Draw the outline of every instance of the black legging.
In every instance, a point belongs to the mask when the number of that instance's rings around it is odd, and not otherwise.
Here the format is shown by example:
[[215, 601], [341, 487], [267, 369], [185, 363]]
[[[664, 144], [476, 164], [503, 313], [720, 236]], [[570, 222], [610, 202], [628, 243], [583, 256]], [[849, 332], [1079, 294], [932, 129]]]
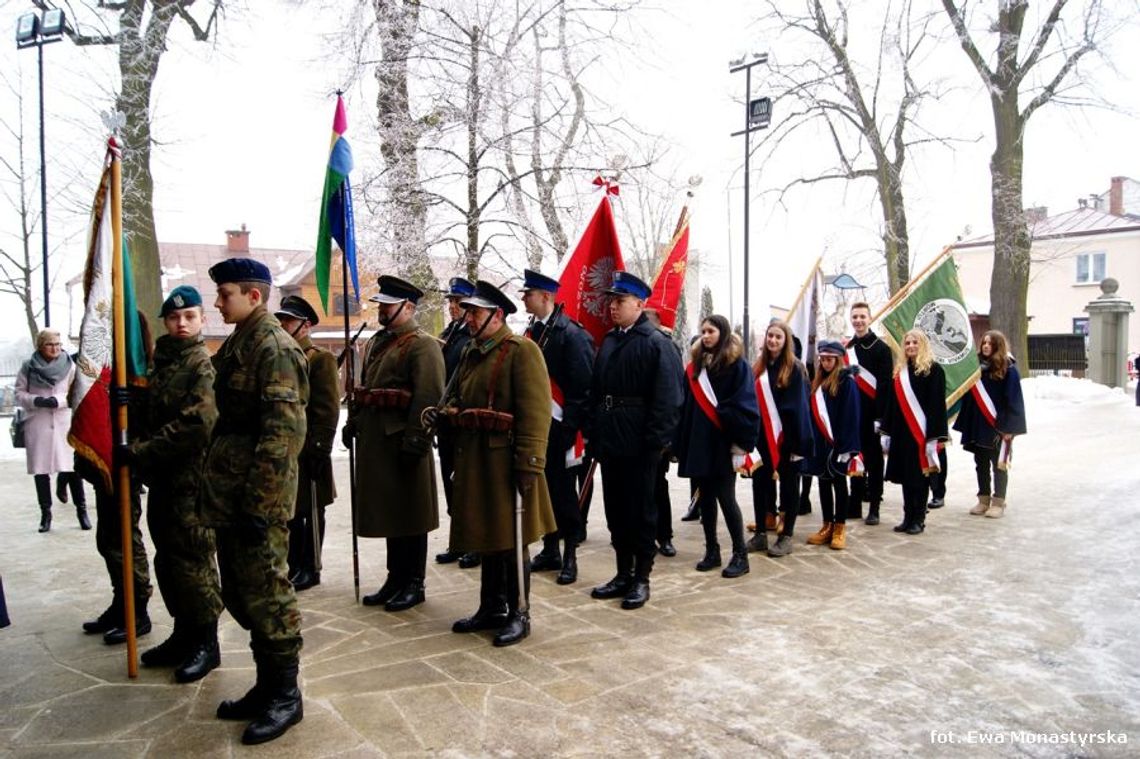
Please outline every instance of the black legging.
[[819, 493], [823, 522], [828, 523], [845, 524], [848, 510], [849, 499], [847, 477], [835, 477], [830, 479], [820, 478]]
[[997, 463], [1000, 450], [1000, 438], [990, 449], [979, 449], [975, 451], [974, 457], [978, 483], [978, 494], [982, 496], [991, 496], [991, 470], [993, 477], [992, 496], [1004, 499], [1006, 495], [1008, 482], [1008, 472], [998, 468]]
[[[784, 523], [780, 534], [791, 537], [794, 533], [794, 528], [799, 506], [799, 496], [800, 474], [798, 465], [790, 461], [790, 457], [785, 457], [776, 469], [779, 475], [779, 509], [784, 512]], [[777, 514], [776, 482], [772, 477], [771, 469], [767, 465], [756, 472], [753, 477], [754, 510], [758, 529], [763, 529], [765, 514]]]
[[717, 545], [717, 502], [724, 514], [726, 525], [731, 539], [733, 552], [737, 553], [746, 551], [743, 526], [743, 518], [735, 497], [736, 474], [733, 472], [708, 477], [694, 478], [693, 482], [700, 491], [698, 504], [700, 509], [702, 526], [704, 530], [706, 546]]

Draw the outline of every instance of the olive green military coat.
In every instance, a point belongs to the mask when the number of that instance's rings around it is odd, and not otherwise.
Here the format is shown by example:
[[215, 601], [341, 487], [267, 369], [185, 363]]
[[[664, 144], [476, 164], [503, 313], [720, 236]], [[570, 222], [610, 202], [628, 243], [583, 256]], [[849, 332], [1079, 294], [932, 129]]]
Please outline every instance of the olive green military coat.
[[420, 330], [414, 318], [395, 328], [383, 330], [372, 337], [367, 344], [361, 376], [363, 388], [408, 390], [413, 395], [406, 409], [369, 407], [354, 402], [349, 420], [356, 432], [358, 513], [358, 535], [365, 537], [396, 537], [425, 534], [437, 528], [439, 523], [434, 458], [431, 454], [431, 445], [420, 419], [423, 409], [438, 404], [444, 385], [444, 361], [438, 339]]
[[327, 350], [315, 346], [307, 336], [298, 341], [308, 362], [309, 398], [306, 408], [306, 437], [299, 463], [297, 498], [294, 516], [311, 514], [313, 486], [315, 485], [317, 505], [326, 506], [336, 499], [336, 491], [331, 462], [331, 451], [339, 420], [340, 406], [339, 380], [335, 356]]
[[199, 503], [200, 515], [207, 526], [228, 526], [242, 512], [284, 525], [293, 514], [296, 496], [298, 459], [306, 434], [305, 407], [309, 393], [307, 365], [301, 349], [263, 305], [258, 307], [226, 340], [212, 359], [216, 373], [214, 388], [219, 415], [207, 454]]
[[[448, 403], [449, 409], [491, 408], [513, 414], [513, 428], [507, 432], [454, 428], [455, 466], [450, 548], [463, 551], [490, 552], [513, 549], [515, 542], [516, 471], [536, 474], [535, 484], [523, 499], [523, 541], [528, 544], [557, 529], [544, 472], [551, 411], [551, 389], [544, 359], [536, 343], [515, 334], [505, 325], [488, 340], [472, 340], [458, 366], [457, 388]], [[494, 381], [493, 405], [489, 400]]]

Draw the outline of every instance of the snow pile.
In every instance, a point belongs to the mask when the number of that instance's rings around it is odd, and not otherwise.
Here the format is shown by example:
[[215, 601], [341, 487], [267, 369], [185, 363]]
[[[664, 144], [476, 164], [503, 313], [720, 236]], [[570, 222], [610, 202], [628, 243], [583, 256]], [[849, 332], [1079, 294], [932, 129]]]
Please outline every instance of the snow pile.
[[1022, 382], [1023, 392], [1026, 398], [1041, 401], [1052, 401], [1062, 404], [1102, 404], [1126, 403], [1132, 399], [1122, 389], [1110, 387], [1085, 379], [1058, 376], [1044, 375], [1030, 378], [1024, 378]]

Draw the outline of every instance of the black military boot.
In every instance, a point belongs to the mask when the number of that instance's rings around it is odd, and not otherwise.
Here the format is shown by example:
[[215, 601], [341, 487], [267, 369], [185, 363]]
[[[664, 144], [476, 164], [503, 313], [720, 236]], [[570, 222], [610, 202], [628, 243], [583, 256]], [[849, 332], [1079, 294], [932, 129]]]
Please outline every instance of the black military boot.
[[[152, 628], [152, 624], [147, 612], [148, 599], [144, 598], [135, 601], [135, 630], [136, 638], [148, 634]], [[119, 621], [118, 626], [105, 632], [103, 636], [104, 643], [108, 645], [118, 645], [126, 642], [128, 635], [124, 621]]]
[[381, 606], [386, 604], [394, 598], [401, 589], [401, 584], [394, 578], [392, 574], [389, 574], [382, 586], [375, 593], [366, 595], [361, 599], [364, 606]]
[[567, 539], [565, 545], [564, 554], [562, 560], [562, 568], [556, 580], [557, 584], [564, 585], [575, 583], [577, 579], [578, 571], [576, 557], [576, 545], [571, 539]]
[[414, 577], [397, 592], [384, 606], [384, 610], [388, 612], [396, 612], [409, 609], [424, 602], [426, 598], [424, 581], [423, 577]]
[[175, 671], [175, 680], [180, 683], [188, 683], [196, 681], [204, 677], [211, 671], [220, 665], [220, 650], [217, 635], [217, 625], [216, 621], [200, 626], [194, 631], [193, 644], [179, 666]]
[[533, 559], [530, 564], [530, 571], [536, 572], [540, 571], [557, 570], [561, 569], [562, 565], [562, 560], [559, 552], [558, 539], [557, 534], [553, 533], [544, 537], [543, 541], [544, 545], [543, 549]]
[[109, 607], [100, 614], [98, 618], [82, 623], [82, 628], [85, 634], [101, 634], [123, 625], [123, 607], [121, 596], [116, 592]]
[[912, 512], [910, 518], [910, 525], [903, 531], [909, 535], [916, 535], [924, 532], [927, 507], [925, 503], [920, 502], [912, 508]]
[[622, 609], [631, 610], [641, 608], [650, 598], [649, 579], [654, 562], [655, 553], [637, 557], [635, 576], [633, 583], [623, 598], [621, 605]]
[[[493, 639], [493, 644], [496, 648], [514, 645], [530, 635], [529, 597], [530, 583], [530, 571], [524, 555], [523, 570], [523, 587], [522, 598], [520, 598], [517, 560], [507, 572], [506, 592], [509, 611], [508, 619], [506, 624]], [[521, 609], [520, 602], [526, 600], [526, 610]]]
[[624, 597], [628, 592], [633, 583], [633, 556], [629, 553], [619, 551], [616, 556], [617, 570], [615, 577], [603, 585], [595, 587], [591, 592], [591, 596], [596, 599], [610, 599]]
[[320, 573], [310, 568], [306, 567], [299, 570], [291, 579], [295, 591], [303, 591], [321, 584]]
[[720, 547], [718, 543], [706, 544], [706, 551], [705, 555], [696, 565], [696, 570], [703, 572], [709, 571], [722, 565]]
[[722, 570], [722, 577], [731, 579], [739, 577], [750, 572], [750, 567], [747, 554], [747, 550], [734, 550], [729, 565]]
[[227, 720], [252, 720], [262, 712], [268, 700], [268, 685], [270, 681], [270, 668], [267, 662], [259, 660], [255, 652], [256, 678], [254, 686], [239, 699], [222, 701], [216, 711], [216, 718]]
[[462, 552], [452, 550], [449, 547], [446, 551], [436, 554], [435, 559], [436, 563], [445, 564], [454, 563], [462, 557]]
[[254, 745], [274, 740], [303, 719], [303, 705], [302, 696], [297, 681], [299, 664], [295, 663], [274, 668], [269, 676], [262, 708], [246, 728], [242, 736], [242, 743], [246, 745]]
[[505, 580], [503, 576], [503, 562], [500, 558], [492, 556], [482, 562], [480, 582], [480, 603], [478, 609], [473, 616], [457, 620], [452, 627], [454, 633], [465, 633], [502, 628], [508, 623], [509, 607], [505, 592]]
[[459, 568], [464, 569], [474, 568], [479, 566], [481, 562], [481, 557], [479, 553], [475, 552], [466, 552], [459, 558], [458, 563]]
[[39, 533], [44, 533], [50, 531], [52, 522], [52, 512], [50, 504], [46, 505], [40, 504], [41, 518], [38, 530]]
[[[880, 524], [880, 502], [876, 501], [872, 501], [869, 505], [867, 515], [863, 522], [869, 526], [874, 526]], [[858, 518], [858, 514], [854, 514], [853, 517]], [[852, 505], [858, 502], [852, 501]]]
[[186, 627], [185, 623], [181, 623], [175, 618], [173, 631], [169, 637], [158, 645], [144, 651], [140, 657], [141, 663], [147, 667], [154, 667], [177, 666], [185, 659], [193, 644], [192, 637]]

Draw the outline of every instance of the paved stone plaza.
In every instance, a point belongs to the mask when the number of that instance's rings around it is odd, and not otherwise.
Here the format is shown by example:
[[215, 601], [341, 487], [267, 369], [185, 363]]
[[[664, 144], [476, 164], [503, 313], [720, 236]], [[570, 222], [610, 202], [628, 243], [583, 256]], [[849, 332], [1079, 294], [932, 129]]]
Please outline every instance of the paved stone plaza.
[[[397, 615], [353, 605], [347, 497], [333, 507], [322, 586], [300, 594], [306, 640], [302, 658], [306, 719], [280, 740], [259, 748], [240, 746], [242, 724], [220, 722], [212, 716], [219, 700], [242, 694], [254, 678], [245, 632], [223, 615], [223, 667], [198, 684], [174, 685], [169, 670], [143, 670], [135, 683], [125, 677], [125, 652], [78, 630], [109, 601], [109, 587], [91, 533], [78, 530], [70, 507], [58, 507], [53, 531], [39, 536], [32, 484], [19, 460], [1, 462], [0, 566], [14, 625], [0, 632], [0, 756], [263, 756], [286, 757], [409, 755], [601, 756], [922, 755], [1136, 756], [1140, 735], [1140, 517], [1139, 410], [1120, 396], [1085, 405], [1028, 397], [1031, 435], [1018, 441], [1006, 519], [992, 520], [966, 515], [973, 500], [972, 460], [953, 447], [948, 506], [930, 515], [926, 534], [909, 538], [890, 531], [900, 513], [901, 495], [890, 489], [882, 526], [853, 525], [848, 551], [809, 547], [802, 542], [819, 524], [818, 509], [799, 523], [795, 553], [781, 560], [753, 557], [751, 574], [734, 582], [692, 570], [704, 547], [699, 525], [680, 522], [688, 482], [672, 480], [679, 556], [657, 562], [649, 605], [635, 613], [589, 598], [588, 590], [614, 573], [600, 501], [596, 500], [577, 585], [557, 586], [551, 573], [534, 576], [532, 637], [514, 648], [493, 649], [489, 635], [452, 635], [450, 622], [475, 610], [479, 571], [430, 565], [427, 604]], [[361, 540], [362, 592], [372, 592], [383, 578], [383, 542]], [[1048, 744], [1039, 734], [1072, 733], [1128, 740], [1127, 745]], [[156, 627], [140, 646], [156, 645], [169, 631], [169, 619], [156, 595], [151, 607]], [[446, 529], [431, 535], [430, 552], [445, 548]], [[751, 520], [751, 497], [745, 482], [738, 491]], [[347, 463], [340, 459], [338, 477], [345, 484]], [[1023, 730], [1036, 742], [1014, 742]]]

